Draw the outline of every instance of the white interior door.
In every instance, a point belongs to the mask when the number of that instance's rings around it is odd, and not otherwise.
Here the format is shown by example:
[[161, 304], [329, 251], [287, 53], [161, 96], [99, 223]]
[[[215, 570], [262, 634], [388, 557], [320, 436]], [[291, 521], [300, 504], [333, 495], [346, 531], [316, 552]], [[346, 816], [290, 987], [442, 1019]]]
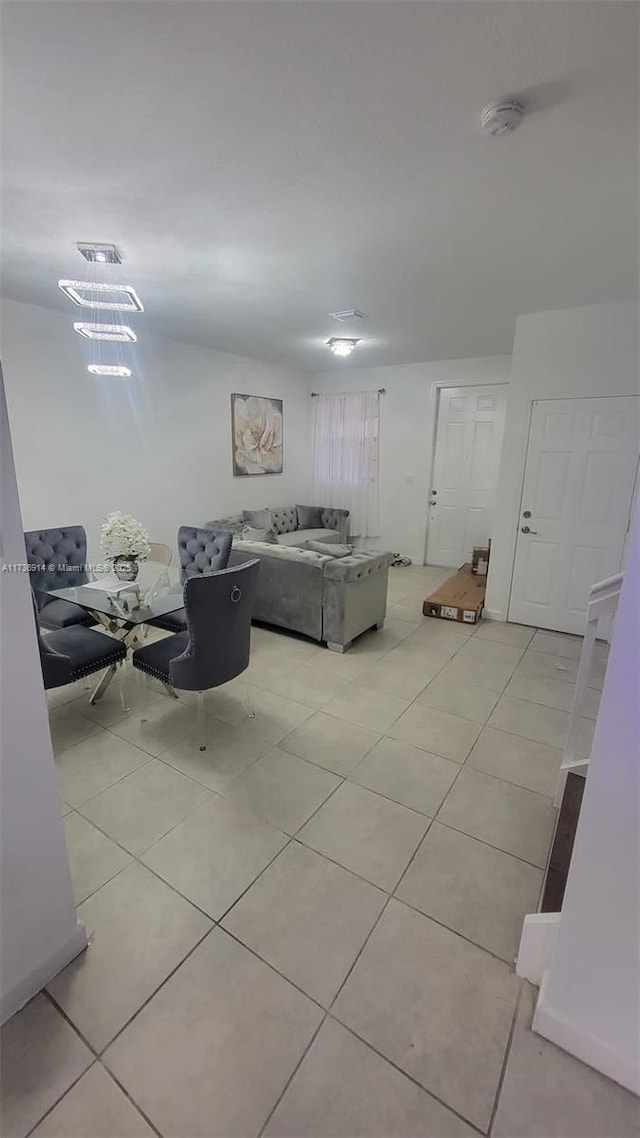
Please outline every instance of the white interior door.
[[569, 633], [583, 634], [590, 586], [620, 571], [638, 458], [639, 441], [638, 396], [535, 401], [533, 405], [509, 613], [509, 620]]
[[506, 402], [506, 389], [502, 384], [479, 387], [444, 388], [440, 394], [433, 481], [431, 493], [427, 547], [427, 564], [457, 567], [470, 560], [473, 546], [486, 546], [492, 532], [494, 500], [499, 471]]

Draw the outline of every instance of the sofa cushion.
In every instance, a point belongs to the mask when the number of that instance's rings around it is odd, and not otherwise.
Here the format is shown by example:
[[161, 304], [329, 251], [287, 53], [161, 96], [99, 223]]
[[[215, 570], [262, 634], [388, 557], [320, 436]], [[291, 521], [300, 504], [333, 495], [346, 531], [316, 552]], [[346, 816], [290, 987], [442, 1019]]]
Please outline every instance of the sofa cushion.
[[326, 544], [340, 542], [340, 533], [337, 531], [333, 531], [322, 528], [320, 529], [304, 529], [278, 535], [278, 542], [283, 545], [294, 547], [306, 548], [307, 542], [310, 540], [320, 541]]
[[348, 527], [347, 520], [349, 516], [349, 512], [341, 509], [333, 508], [325, 508], [321, 510], [320, 518], [322, 526], [328, 529], [337, 530], [341, 533], [344, 527], [345, 538], [348, 535]]
[[241, 513], [223, 518], [206, 522], [205, 528], [215, 530], [226, 530], [234, 534], [239, 533], [245, 524], [246, 524]]
[[392, 561], [393, 555], [387, 552], [379, 553], [367, 551], [354, 551], [350, 556], [340, 559], [332, 559], [325, 561], [325, 578], [347, 582], [358, 580], [386, 570]]
[[271, 526], [277, 535], [286, 533], [290, 533], [298, 529], [298, 519], [297, 508], [294, 506], [287, 506], [283, 507], [270, 507], [270, 513], [272, 521]]
[[245, 524], [239, 534], [235, 535], [236, 540], [262, 542], [271, 544], [275, 544], [279, 541], [272, 528], [256, 528]]
[[317, 528], [322, 528], [321, 514], [323, 508], [319, 506], [311, 506], [297, 505], [296, 507], [298, 518], [298, 525], [300, 529]]
[[250, 557], [256, 557], [260, 555], [268, 556], [284, 562], [300, 562], [321, 570], [325, 564], [330, 564], [332, 559], [304, 548], [294, 547], [287, 547], [279, 542], [275, 544], [239, 540], [233, 545], [230, 565], [237, 565]]
[[343, 558], [351, 555], [353, 551], [353, 546], [337, 543], [330, 543], [310, 540], [306, 542], [306, 548], [315, 552], [327, 555], [333, 558]]
[[243, 510], [242, 518], [244, 523], [256, 528], [268, 530], [274, 528], [271, 510], [267, 508], [256, 510]]

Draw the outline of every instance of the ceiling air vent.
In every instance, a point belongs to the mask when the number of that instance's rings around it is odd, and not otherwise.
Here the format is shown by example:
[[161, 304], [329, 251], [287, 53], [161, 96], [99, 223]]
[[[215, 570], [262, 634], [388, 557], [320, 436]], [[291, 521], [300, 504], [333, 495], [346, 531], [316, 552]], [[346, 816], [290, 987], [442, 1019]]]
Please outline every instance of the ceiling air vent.
[[332, 318], [342, 323], [344, 323], [356, 319], [368, 319], [367, 314], [354, 308], [355, 309], [340, 310], [329, 314]]

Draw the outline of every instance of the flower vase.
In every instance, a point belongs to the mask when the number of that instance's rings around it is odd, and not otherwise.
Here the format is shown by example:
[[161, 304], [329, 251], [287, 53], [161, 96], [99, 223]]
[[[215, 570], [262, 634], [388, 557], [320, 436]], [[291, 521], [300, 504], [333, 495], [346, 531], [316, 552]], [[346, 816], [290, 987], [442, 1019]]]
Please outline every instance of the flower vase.
[[133, 557], [122, 556], [114, 558], [113, 569], [116, 577], [121, 581], [132, 582], [136, 580], [139, 570], [139, 564], [137, 559]]

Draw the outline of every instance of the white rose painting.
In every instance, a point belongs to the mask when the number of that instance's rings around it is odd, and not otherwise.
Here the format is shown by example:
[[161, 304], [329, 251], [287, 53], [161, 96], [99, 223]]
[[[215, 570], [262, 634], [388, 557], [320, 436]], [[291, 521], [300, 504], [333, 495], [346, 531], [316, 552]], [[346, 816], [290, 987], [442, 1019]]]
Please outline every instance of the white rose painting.
[[239, 394], [231, 394], [232, 422], [233, 473], [237, 476], [283, 473], [283, 402], [279, 399]]

